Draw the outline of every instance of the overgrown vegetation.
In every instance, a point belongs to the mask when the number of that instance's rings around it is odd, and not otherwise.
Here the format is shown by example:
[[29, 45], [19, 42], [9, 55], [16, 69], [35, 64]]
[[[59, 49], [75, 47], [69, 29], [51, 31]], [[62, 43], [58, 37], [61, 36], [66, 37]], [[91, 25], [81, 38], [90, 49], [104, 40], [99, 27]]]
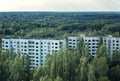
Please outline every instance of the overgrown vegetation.
[[[100, 44], [99, 48], [95, 57], [94, 58], [89, 55], [87, 47], [83, 45], [83, 42], [81, 41], [78, 46], [77, 50], [72, 50], [66, 49], [53, 54], [47, 56], [45, 65], [41, 67], [37, 67], [32, 73], [29, 68], [30, 66], [29, 56], [21, 56], [19, 53], [17, 56], [11, 51], [4, 52], [0, 51], [0, 81], [53, 81], [120, 81], [120, 51], [116, 51], [113, 55], [112, 59], [110, 59], [107, 55], [106, 48], [104, 45]], [[0, 39], [6, 37], [19, 37], [28, 38], [32, 37], [37, 38], [41, 37], [46, 38], [51, 37], [49, 38], [58, 37], [66, 37], [73, 34], [86, 33], [86, 35], [102, 35], [111, 34], [116, 36], [120, 36], [120, 13], [118, 12], [114, 13], [110, 12], [97, 12], [95, 13], [91, 12], [87, 13], [83, 12], [81, 13], [77, 12], [75, 13], [69, 12], [71, 13], [63, 12], [59, 13], [47, 12], [19, 12], [21, 13], [15, 12], [10, 12], [6, 13], [1, 11], [0, 16]]]
[[70, 34], [87, 33], [85, 34], [92, 35], [103, 35], [108, 34], [119, 35], [120, 33], [120, 13], [118, 12], [114, 13], [110, 12], [109, 13], [105, 12], [77, 12], [75, 13], [69, 12], [70, 13], [64, 12], [59, 13], [55, 12], [1, 12], [0, 15], [0, 36], [3, 37], [37, 37], [35, 38], [42, 37], [46, 38], [49, 37], [65, 37]]
[[52, 55], [48, 54], [46, 60], [45, 65], [43, 66], [39, 66], [33, 71], [30, 70], [30, 64], [29, 57], [27, 56], [21, 56], [19, 53], [18, 55], [14, 54], [15, 53], [11, 51], [4, 52], [0, 52], [0, 80], [3, 81], [120, 81], [120, 51], [116, 51], [113, 55], [112, 59], [110, 58], [109, 57], [107, 53], [106, 48], [105, 46], [101, 44], [99, 47], [97, 54], [93, 57], [89, 54], [88, 49], [81, 40], [77, 49], [73, 50], [65, 49], [58, 52], [53, 53]]

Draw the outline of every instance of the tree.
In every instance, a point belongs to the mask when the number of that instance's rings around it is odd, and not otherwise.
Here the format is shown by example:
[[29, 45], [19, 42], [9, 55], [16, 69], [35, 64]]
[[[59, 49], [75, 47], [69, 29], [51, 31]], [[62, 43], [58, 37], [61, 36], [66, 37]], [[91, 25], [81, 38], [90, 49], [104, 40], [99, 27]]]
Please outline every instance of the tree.
[[111, 80], [112, 81], [120, 81], [120, 66], [118, 64], [117, 66], [111, 67], [110, 71], [109, 72], [109, 76]]
[[103, 57], [97, 58], [95, 57], [93, 61], [93, 64], [95, 68], [95, 74], [97, 79], [101, 77], [107, 76], [108, 71], [109, 69], [108, 64], [106, 58], [107, 57]]
[[98, 48], [97, 55], [98, 58], [103, 57], [107, 57], [108, 55], [107, 54], [107, 50], [105, 45], [102, 45]]
[[62, 78], [61, 79], [58, 75], [54, 81], [63, 81]]
[[11, 64], [11, 69], [10, 80], [13, 81], [24, 81], [24, 72], [25, 74], [24, 69], [24, 62], [23, 57], [18, 56], [15, 58], [16, 59], [12, 61]]
[[94, 68], [96, 67], [92, 67], [95, 65], [88, 64], [88, 81], [96, 81], [95, 72]]
[[117, 50], [113, 53], [112, 58], [112, 59], [110, 63], [110, 67], [114, 67], [115, 66], [120, 65], [120, 51], [117, 51]]
[[100, 81], [111, 81], [107, 78], [109, 77], [101, 77], [97, 80]]
[[47, 76], [41, 77], [39, 81], [54, 81], [46, 75]]
[[80, 68], [80, 79], [78, 80], [83, 81], [87, 81], [87, 58], [85, 57], [81, 57], [80, 62], [81, 67]]
[[43, 75], [44, 77], [44, 72], [43, 67], [37, 67], [34, 72], [33, 77], [33, 81], [39, 81], [39, 80]]

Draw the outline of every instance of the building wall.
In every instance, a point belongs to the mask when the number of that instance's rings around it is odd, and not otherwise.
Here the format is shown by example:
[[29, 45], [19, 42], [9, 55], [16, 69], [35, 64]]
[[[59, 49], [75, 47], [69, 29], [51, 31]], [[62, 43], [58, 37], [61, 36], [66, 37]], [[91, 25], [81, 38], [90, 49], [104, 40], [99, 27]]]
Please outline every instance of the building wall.
[[[51, 53], [56, 52], [65, 48], [66, 48], [66, 39], [61, 40], [45, 39], [2, 39], [2, 49], [3, 51], [8, 50], [14, 49], [13, 50], [16, 54], [20, 53], [22, 55], [26, 55], [28, 54], [30, 58], [31, 62], [31, 68], [33, 68], [39, 65], [44, 65], [47, 53], [48, 54], [53, 54]], [[72, 36], [68, 37], [68, 48], [71, 49], [76, 49], [78, 45], [79, 39], [81, 38], [83, 39], [86, 46], [88, 46], [89, 54], [92, 54], [90, 55], [95, 56], [96, 53], [98, 49], [98, 45], [99, 43], [100, 37], [91, 37], [83, 35], [79, 35], [81, 36]], [[120, 37], [113, 37], [112, 35], [108, 35], [108, 36], [101, 37], [103, 38], [103, 43], [106, 47], [107, 49], [107, 53], [110, 54], [111, 57], [112, 55], [113, 54], [115, 50], [120, 50]]]
[[[91, 37], [83, 35], [81, 36], [74, 36], [68, 37], [68, 47], [69, 49], [73, 49], [77, 48], [79, 38], [82, 38], [83, 39], [86, 46], [88, 46], [89, 53], [93, 56], [95, 56], [96, 53], [98, 49], [98, 45], [100, 40], [100, 37]], [[120, 37], [113, 37], [112, 35], [108, 35], [108, 36], [101, 37], [103, 38], [103, 43], [106, 47], [107, 48], [107, 52], [111, 57], [112, 55], [113, 54], [115, 50], [120, 50]]]
[[65, 48], [66, 48], [66, 41], [65, 39], [61, 40], [63, 39], [59, 40], [55, 40], [43, 39], [2, 39], [2, 51], [9, 50], [13, 50], [16, 54], [20, 53], [22, 55], [26, 55], [28, 54], [30, 58], [31, 62], [31, 68], [33, 68], [39, 65], [44, 65], [44, 64], [46, 57], [47, 54], [53, 54], [51, 53], [56, 52]]
[[112, 55], [116, 50], [120, 50], [120, 37], [113, 37], [112, 35], [108, 35], [108, 36], [103, 37], [103, 41], [104, 45], [106, 45], [107, 50], [108, 54], [110, 54], [111, 57]]

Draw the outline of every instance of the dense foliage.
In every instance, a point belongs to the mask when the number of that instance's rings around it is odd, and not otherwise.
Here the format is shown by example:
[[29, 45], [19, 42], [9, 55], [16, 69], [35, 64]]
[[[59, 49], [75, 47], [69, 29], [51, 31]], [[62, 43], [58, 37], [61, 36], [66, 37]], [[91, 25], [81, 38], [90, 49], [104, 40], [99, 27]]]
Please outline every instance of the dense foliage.
[[109, 12], [110, 13], [106, 12], [60, 12], [62, 13], [56, 12], [1, 12], [0, 15], [0, 36], [3, 37], [40, 37], [45, 37], [43, 38], [52, 37], [65, 37], [70, 34], [85, 33], [87, 30], [87, 34], [92, 35], [90, 34], [101, 35], [108, 34], [119, 35], [120, 33], [120, 13], [118, 12], [115, 13]]
[[46, 61], [44, 66], [38, 66], [34, 71], [30, 70], [30, 61], [28, 56], [21, 56], [21, 54], [16, 55], [14, 52], [10, 51], [2, 52], [0, 50], [0, 81], [120, 81], [120, 51], [117, 51], [113, 54], [112, 59], [107, 55], [106, 47], [105, 46], [101, 44], [99, 47], [97, 54], [93, 57], [89, 54], [88, 49], [86, 46], [84, 46], [83, 40], [81, 40], [77, 49], [73, 50], [65, 49], [58, 52], [53, 53], [52, 55], [48, 54], [46, 58]]
[[1, 52], [1, 49], [0, 51], [0, 81], [29, 81], [30, 79], [31, 74], [30, 69], [30, 63], [29, 56], [22, 56], [19, 54], [17, 55], [12, 51]]
[[[106, 47], [100, 43], [100, 44], [99, 48], [95, 57], [91, 57], [86, 46], [83, 45], [83, 41], [81, 40], [76, 50], [73, 50], [65, 49], [51, 55], [48, 54], [45, 65], [41, 67], [37, 67], [33, 72], [28, 68], [30, 68], [30, 64], [29, 57], [27, 56], [21, 56], [21, 54], [16, 55], [13, 51], [0, 52], [0, 81], [53, 81], [120, 81], [120, 51], [116, 51], [113, 55], [112, 59], [107, 56], [107, 54]], [[6, 37], [20, 37], [27, 38], [32, 37], [37, 38], [41, 37], [45, 38], [60, 37], [60, 38], [69, 36], [70, 35], [82, 33], [86, 33], [88, 35], [102, 35], [111, 34], [116, 36], [120, 36], [120, 13], [118, 12], [113, 13], [111, 12], [88, 12], [90, 13], [82, 12], [60, 12], [62, 13], [54, 12], [5, 12], [1, 12], [0, 15], [0, 39]]]

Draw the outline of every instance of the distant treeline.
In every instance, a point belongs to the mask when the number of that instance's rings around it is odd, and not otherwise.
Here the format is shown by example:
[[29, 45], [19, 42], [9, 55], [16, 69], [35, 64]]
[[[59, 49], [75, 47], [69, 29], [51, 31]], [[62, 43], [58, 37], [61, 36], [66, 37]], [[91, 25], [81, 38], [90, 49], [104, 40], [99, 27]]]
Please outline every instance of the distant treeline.
[[27, 38], [31, 37], [38, 38], [40, 37], [45, 38], [51, 37], [49, 38], [57, 37], [61, 37], [59, 38], [66, 37], [72, 34], [72, 35], [82, 33], [84, 33], [88, 35], [102, 35], [111, 34], [116, 36], [120, 36], [120, 13], [118, 12], [0, 12], [0, 39], [4, 37], [23, 37]]

